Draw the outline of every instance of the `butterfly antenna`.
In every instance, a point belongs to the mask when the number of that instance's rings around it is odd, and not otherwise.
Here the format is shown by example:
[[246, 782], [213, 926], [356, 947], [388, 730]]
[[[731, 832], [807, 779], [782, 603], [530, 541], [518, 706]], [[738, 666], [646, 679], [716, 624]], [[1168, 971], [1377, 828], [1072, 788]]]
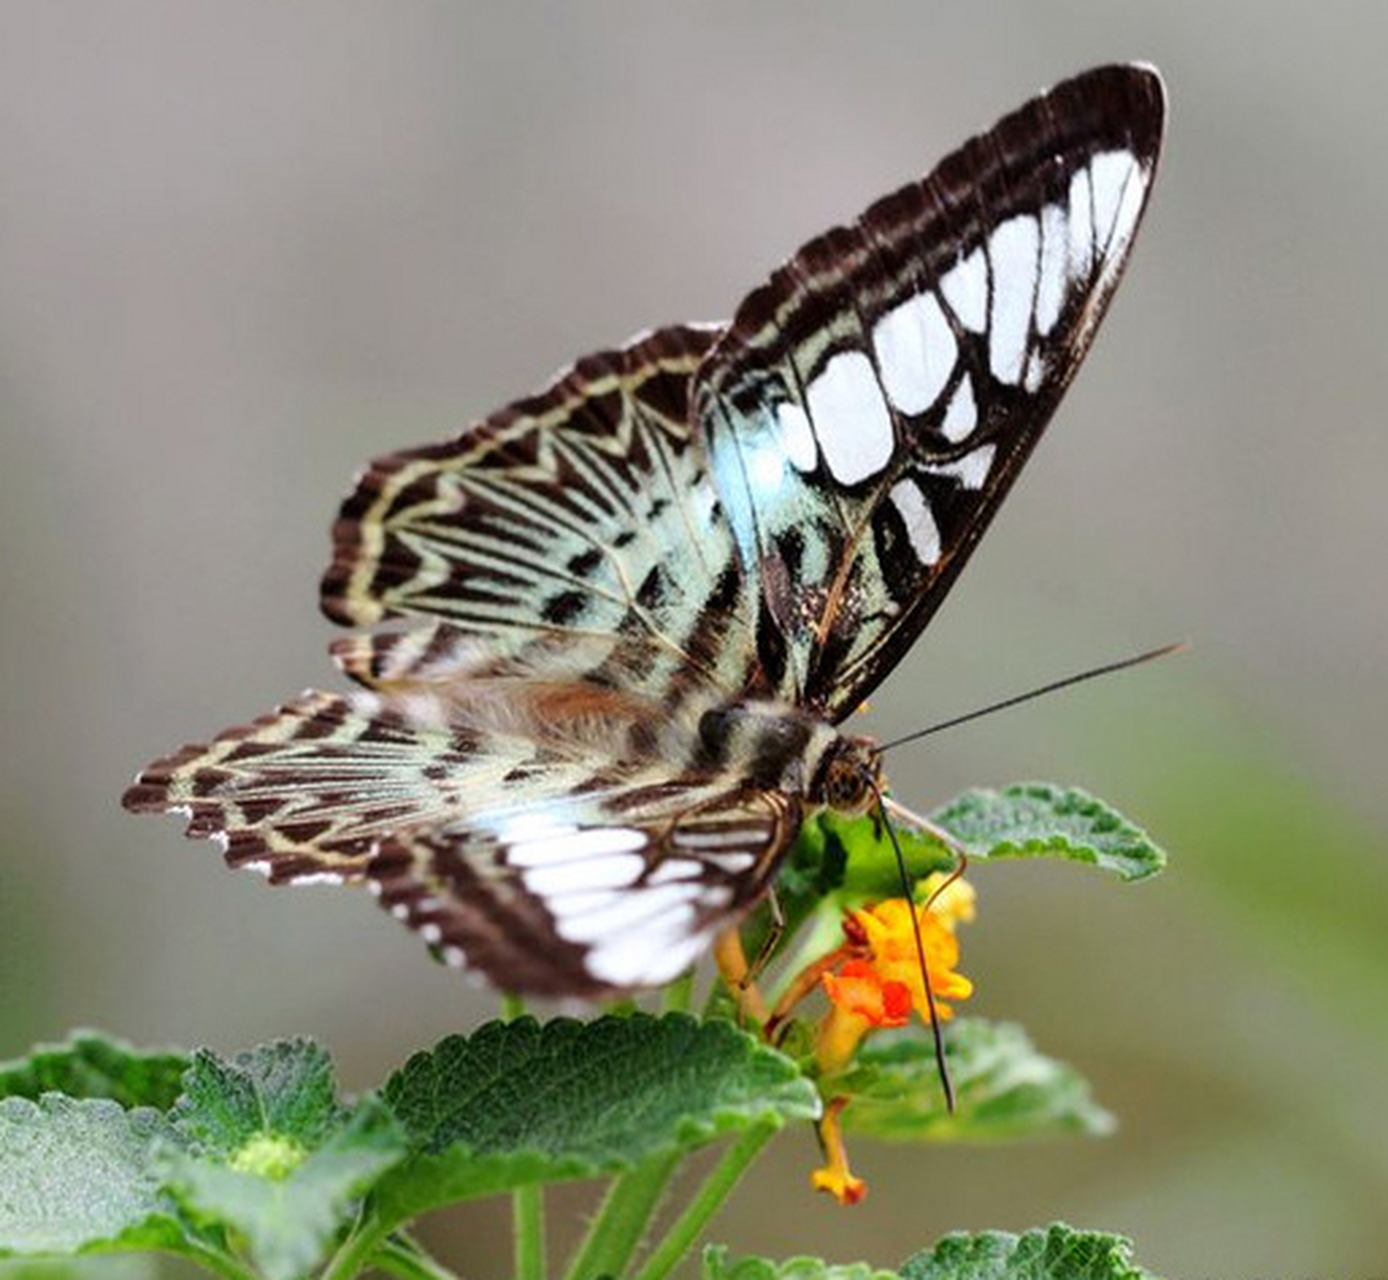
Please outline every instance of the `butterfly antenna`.
[[936, 733], [1083, 682], [1142, 664], [1187, 649], [1188, 641], [1178, 641], [1132, 656], [1085, 670], [961, 715], [943, 721], [880, 745], [878, 749], [879, 754]]
[[947, 1110], [952, 1114], [956, 1108], [956, 1098], [946, 1059], [936, 1000], [933, 990], [913, 889], [903, 853], [894, 826], [889, 817], [885, 798], [875, 779], [868, 776], [867, 781], [876, 801], [878, 815], [888, 835], [897, 864], [903, 896], [909, 907], [915, 946], [931, 1024], [935, 1060], [944, 1095]]

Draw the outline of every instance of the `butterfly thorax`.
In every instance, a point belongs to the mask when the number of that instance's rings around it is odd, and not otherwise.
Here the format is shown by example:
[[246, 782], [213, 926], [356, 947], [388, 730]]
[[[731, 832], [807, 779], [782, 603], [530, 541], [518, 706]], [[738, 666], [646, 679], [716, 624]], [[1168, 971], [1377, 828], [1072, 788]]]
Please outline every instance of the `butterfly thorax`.
[[876, 745], [869, 739], [844, 735], [813, 714], [782, 703], [770, 701], [742, 701], [707, 710], [699, 719], [696, 767], [736, 774], [747, 787], [799, 796], [811, 806], [824, 806], [850, 813], [863, 812], [872, 801], [874, 787], [880, 782], [880, 760]]

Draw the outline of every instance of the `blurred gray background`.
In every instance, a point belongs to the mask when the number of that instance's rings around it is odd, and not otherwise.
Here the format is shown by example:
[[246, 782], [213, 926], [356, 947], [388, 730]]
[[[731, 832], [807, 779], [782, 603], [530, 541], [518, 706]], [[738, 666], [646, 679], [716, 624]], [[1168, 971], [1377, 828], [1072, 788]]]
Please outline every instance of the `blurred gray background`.
[[[313, 1032], [335, 1049], [348, 1087], [366, 1088], [410, 1051], [492, 1009], [358, 894], [269, 890], [163, 822], [123, 817], [116, 798], [144, 761], [332, 679], [315, 594], [331, 517], [355, 467], [377, 453], [442, 437], [541, 382], [560, 364], [657, 322], [720, 317], [796, 244], [909, 178], [1043, 85], [1101, 60], [1149, 58], [1167, 74], [1173, 109], [1164, 168], [1132, 266], [1098, 344], [1044, 445], [937, 621], [879, 696], [865, 729], [889, 735], [1148, 644], [1188, 636], [1191, 654], [936, 739], [893, 761], [897, 794], [925, 808], [965, 785], [1040, 776], [1088, 785], [1152, 828], [1175, 856], [1163, 881], [1135, 890], [1067, 866], [1002, 866], [978, 873], [983, 909], [964, 952], [980, 1013], [1023, 1021], [1044, 1048], [1079, 1065], [1123, 1123], [1111, 1140], [963, 1151], [858, 1147], [873, 1194], [854, 1212], [814, 1199], [804, 1181], [816, 1154], [807, 1131], [784, 1136], [716, 1227], [734, 1249], [894, 1263], [949, 1228], [1024, 1227], [1058, 1218], [1133, 1234], [1146, 1265], [1177, 1276], [1382, 1275], [1388, 1190], [1388, 808], [1382, 739], [1388, 719], [1383, 307], [1388, 294], [1388, 139], [1381, 4], [796, 4], [44, 3], [0, 3], [0, 804], [0, 1058], [83, 1023], [150, 1041], [237, 1048], [284, 1033]], [[442, 1216], [433, 1238], [470, 1277], [507, 1275], [504, 1202]], [[571, 1234], [590, 1191], [561, 1196], [555, 1230]]]

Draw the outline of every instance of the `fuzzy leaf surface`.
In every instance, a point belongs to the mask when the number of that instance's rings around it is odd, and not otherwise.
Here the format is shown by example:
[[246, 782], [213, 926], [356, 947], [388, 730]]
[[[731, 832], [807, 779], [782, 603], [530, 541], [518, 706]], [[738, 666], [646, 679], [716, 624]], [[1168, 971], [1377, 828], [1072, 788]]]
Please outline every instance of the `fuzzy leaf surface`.
[[165, 1118], [150, 1108], [128, 1111], [109, 1099], [75, 1099], [48, 1093], [36, 1101], [15, 1097], [0, 1101], [0, 1256], [48, 1255], [126, 1249], [174, 1247], [184, 1237], [173, 1204], [162, 1191], [153, 1160], [154, 1148], [174, 1138]]
[[942, 1238], [933, 1249], [916, 1255], [901, 1266], [901, 1280], [1157, 1280], [1154, 1276], [1131, 1261], [1131, 1243], [1122, 1237], [1096, 1232], [1077, 1230], [1060, 1223], [1031, 1230], [1019, 1236], [1003, 1232], [953, 1233]]
[[161, 1167], [174, 1196], [195, 1218], [232, 1226], [244, 1239], [257, 1268], [271, 1280], [289, 1280], [314, 1269], [356, 1214], [358, 1201], [382, 1173], [405, 1156], [407, 1144], [402, 1130], [383, 1103], [371, 1096], [350, 1108], [338, 1100], [331, 1058], [318, 1044], [297, 1038], [261, 1046], [228, 1060], [199, 1050], [185, 1080], [185, 1092], [170, 1115], [187, 1148], [167, 1153]]
[[341, 1123], [344, 1111], [336, 1096], [333, 1064], [325, 1049], [307, 1039], [290, 1039], [259, 1046], [227, 1060], [207, 1050], [197, 1050], [184, 1080], [183, 1092], [169, 1117], [198, 1154], [234, 1158], [251, 1139], [272, 1133], [310, 1150]]
[[778, 1261], [752, 1256], [731, 1260], [724, 1246], [710, 1246], [703, 1252], [702, 1267], [704, 1280], [899, 1280], [897, 1273], [874, 1268], [865, 1263], [831, 1265], [821, 1259], [805, 1256]]
[[929, 816], [966, 846], [971, 857], [994, 859], [1010, 857], [1054, 857], [1092, 864], [1133, 882], [1158, 874], [1165, 867], [1166, 855], [1143, 830], [1105, 803], [1080, 789], [1035, 782], [1014, 784], [999, 790], [977, 789], [967, 791]]
[[1101, 1135], [1113, 1130], [1113, 1117], [1093, 1100], [1089, 1085], [1072, 1067], [1041, 1054], [1018, 1025], [970, 1018], [950, 1023], [945, 1030], [945, 1052], [958, 1103], [952, 1115], [946, 1108], [929, 1033], [915, 1027], [886, 1032], [867, 1040], [858, 1052], [854, 1069], [834, 1082], [834, 1088], [854, 1097], [843, 1115], [845, 1129], [885, 1140], [982, 1142], [1070, 1134]]
[[[874, 814], [849, 818], [829, 811], [819, 815], [817, 825], [829, 859], [826, 865], [841, 867], [838, 886], [848, 900], [879, 899], [901, 896], [901, 878], [893, 847]], [[933, 872], [951, 867], [954, 861], [952, 852], [932, 834], [899, 824], [895, 829], [909, 879], [914, 882]]]
[[[796, 933], [808, 918], [814, 917], [817, 943], [828, 949], [837, 937], [840, 907], [900, 896], [901, 882], [893, 848], [873, 816], [847, 817], [827, 810], [805, 822], [776, 878], [776, 899], [781, 923], [774, 922], [769, 903], [763, 902], [744, 923], [741, 930], [748, 955], [758, 955], [771, 937], [779, 937], [781, 947], [800, 942]], [[933, 836], [902, 826], [897, 832], [911, 881], [953, 865], [953, 854]]]
[[180, 1152], [164, 1164], [165, 1173], [178, 1200], [195, 1216], [231, 1226], [243, 1237], [258, 1270], [270, 1280], [288, 1280], [309, 1273], [320, 1263], [355, 1216], [359, 1200], [383, 1173], [405, 1155], [406, 1142], [392, 1115], [377, 1098], [369, 1097], [344, 1117], [333, 1132], [322, 1135], [316, 1148], [303, 1153], [291, 1169], [256, 1170], [246, 1158], [230, 1163]]
[[596, 1176], [625, 1169], [653, 1154], [693, 1147], [752, 1126], [818, 1116], [819, 1096], [790, 1060], [722, 1020], [702, 1022], [686, 1015], [636, 1015], [583, 1022], [559, 1018], [542, 1025], [530, 1018], [488, 1024], [470, 1036], [450, 1036], [429, 1051], [415, 1055], [387, 1084], [383, 1097], [405, 1127], [417, 1154], [383, 1179], [373, 1203], [384, 1220], [395, 1223], [438, 1205], [543, 1181]]
[[182, 1075], [190, 1064], [187, 1055], [167, 1050], [139, 1050], [123, 1041], [95, 1031], [78, 1030], [62, 1043], [37, 1045], [25, 1057], [0, 1064], [0, 1097], [15, 1096], [37, 1100], [43, 1093], [60, 1093], [79, 1099], [108, 1098], [128, 1108], [147, 1106], [166, 1111], [179, 1095]]
[[[996, 789], [970, 789], [930, 814], [928, 819], [961, 842], [973, 858], [1052, 857], [1096, 865], [1131, 881], [1156, 875], [1165, 866], [1165, 855], [1143, 831], [1106, 803], [1081, 790], [1043, 782], [1027, 782]], [[895, 853], [875, 814], [849, 818], [829, 812], [806, 823], [776, 884], [793, 923], [802, 901], [809, 910], [834, 893], [854, 901], [900, 896], [901, 884]], [[953, 854], [933, 833], [903, 824], [894, 827], [911, 881], [953, 865]]]

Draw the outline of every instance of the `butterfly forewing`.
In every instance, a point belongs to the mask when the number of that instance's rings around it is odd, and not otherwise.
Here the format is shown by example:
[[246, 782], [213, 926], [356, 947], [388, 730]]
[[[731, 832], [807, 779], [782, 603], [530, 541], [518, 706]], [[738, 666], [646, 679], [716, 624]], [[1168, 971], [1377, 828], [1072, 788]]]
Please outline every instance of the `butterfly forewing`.
[[274, 882], [362, 881], [444, 956], [513, 991], [590, 995], [671, 980], [762, 895], [808, 810], [849, 800], [829, 787], [829, 761], [870, 769], [871, 745], [831, 729], [890, 668], [934, 611], [1041, 432], [1086, 349], [1125, 261], [1155, 168], [1162, 123], [1161, 83], [1149, 69], [1112, 67], [1084, 75], [1037, 99], [860, 218], [811, 242], [740, 306], [731, 328], [665, 328], [581, 361], [546, 388], [442, 444], [393, 454], [368, 466], [340, 511], [321, 604], [332, 620], [369, 629], [333, 645], [336, 662], [361, 688], [349, 695], [310, 693], [263, 718], [153, 763], [125, 794], [127, 808], [183, 812], [191, 836], [220, 838], [232, 865], [257, 867]]
[[743, 560], [754, 568], [763, 596], [758, 639], [767, 681], [783, 697], [839, 720], [891, 669], [937, 607], [1038, 438], [1085, 353], [1127, 257], [1153, 175], [1161, 138], [1164, 101], [1159, 78], [1148, 68], [1110, 66], [1061, 85], [966, 144], [926, 178], [874, 204], [859, 221], [811, 241], [747, 300], [695, 379], [694, 406]]

